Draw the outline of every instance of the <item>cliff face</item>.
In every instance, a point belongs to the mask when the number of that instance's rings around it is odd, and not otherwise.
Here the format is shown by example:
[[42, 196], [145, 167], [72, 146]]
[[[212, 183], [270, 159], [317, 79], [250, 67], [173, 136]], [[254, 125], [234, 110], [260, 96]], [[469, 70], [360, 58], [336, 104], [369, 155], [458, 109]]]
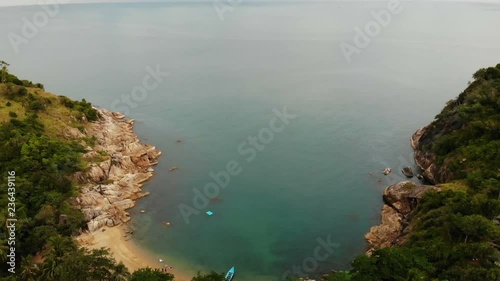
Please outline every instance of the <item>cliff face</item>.
[[[124, 115], [99, 109], [102, 118], [96, 122], [91, 123], [87, 128], [84, 136], [94, 138], [96, 144], [92, 147], [87, 147], [87, 151], [83, 157], [90, 163], [86, 170], [75, 174], [74, 178], [81, 186], [80, 195], [74, 199], [74, 204], [81, 209], [88, 224], [88, 230], [92, 232], [104, 226], [114, 226], [130, 220], [127, 210], [135, 205], [134, 200], [147, 195], [147, 193], [142, 193], [140, 188], [144, 182], [154, 175], [152, 166], [157, 163], [157, 159], [161, 153], [153, 146], [141, 143], [132, 130], [133, 120], [123, 120]], [[79, 134], [78, 129], [70, 134]]]
[[422, 174], [425, 179], [430, 183], [435, 184], [442, 183], [450, 181], [453, 177], [453, 173], [448, 170], [446, 166], [439, 166], [436, 162], [436, 155], [429, 150], [424, 149], [424, 145], [431, 145], [435, 139], [436, 133], [435, 135], [436, 128], [431, 124], [422, 128], [421, 128], [414, 133], [411, 138], [411, 144], [414, 150], [414, 158], [417, 165], [422, 170]]
[[385, 189], [383, 197], [385, 203], [382, 209], [381, 216], [381, 224], [373, 227], [370, 230], [365, 236], [370, 248], [367, 252], [368, 256], [375, 250], [401, 244], [405, 241], [406, 237], [410, 230], [408, 218], [410, 213], [413, 211], [424, 194], [430, 190], [435, 190], [440, 191], [438, 187], [425, 185], [418, 185], [410, 181], [403, 181], [390, 186]]
[[[411, 142], [415, 152], [415, 159], [417, 164], [423, 171], [423, 175], [430, 183], [437, 184], [465, 178], [473, 171], [480, 171], [484, 178], [495, 177], [500, 163], [495, 157], [487, 157], [498, 151], [500, 136], [500, 64], [495, 67], [480, 70], [474, 74], [474, 80], [456, 99], [450, 100], [432, 123], [418, 130], [413, 134]], [[484, 171], [485, 167], [490, 171]]]

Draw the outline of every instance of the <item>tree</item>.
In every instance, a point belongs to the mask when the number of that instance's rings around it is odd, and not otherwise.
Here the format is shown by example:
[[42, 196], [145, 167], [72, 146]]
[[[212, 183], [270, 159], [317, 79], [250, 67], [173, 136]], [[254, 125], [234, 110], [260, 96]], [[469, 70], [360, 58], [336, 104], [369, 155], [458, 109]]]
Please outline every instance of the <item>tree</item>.
[[1, 83], [6, 83], [7, 81], [8, 70], [8, 66], [10, 66], [11, 65], [2, 60], [0, 60], [1, 74]]
[[356, 281], [373, 280], [408, 280], [406, 279], [409, 275], [418, 276], [426, 276], [424, 280], [428, 280], [435, 270], [431, 263], [426, 258], [424, 255], [415, 249], [410, 249], [402, 247], [396, 247], [394, 248], [385, 248], [374, 252], [371, 257], [362, 256], [357, 258], [352, 262], [353, 270], [351, 271], [353, 274], [351, 280]]
[[130, 276], [128, 280], [131, 281], [170, 281], [174, 280], [174, 276], [172, 274], [159, 271], [158, 269], [152, 269], [148, 267], [146, 268], [142, 268], [138, 270], [137, 270]]
[[349, 281], [353, 280], [350, 278], [352, 277], [349, 271], [339, 271], [328, 277], [327, 281]]
[[224, 274], [222, 273], [216, 273], [215, 271], [211, 271], [211, 272], [207, 274], [203, 274], [203, 276], [199, 271], [195, 277], [193, 277], [191, 281], [225, 281], [224, 278]]
[[33, 281], [37, 275], [37, 269], [35, 265], [33, 264], [32, 257], [28, 255], [21, 258], [20, 275], [21, 280], [24, 281]]
[[[7, 261], [7, 255], [9, 252], [9, 248], [6, 239], [0, 239], [0, 262], [4, 263], [5, 262]], [[4, 218], [3, 220], [0, 221], [4, 221]]]
[[65, 252], [62, 258], [56, 259], [53, 257], [49, 258], [44, 262], [43, 266], [47, 269], [42, 276], [42, 280], [47, 281], [69, 280], [74, 281], [93, 281], [97, 280], [110, 281], [126, 281], [129, 275], [128, 271], [123, 264], [116, 264], [115, 260], [110, 255], [107, 249], [90, 250], [83, 248]]
[[500, 239], [499, 231], [493, 224], [490, 220], [480, 215], [476, 215], [464, 216], [454, 216], [454, 224], [465, 238], [464, 239], [464, 243], [467, 243], [469, 237], [473, 237], [475, 241], [479, 242], [488, 241], [492, 239]]
[[49, 250], [46, 255], [46, 257], [52, 260], [59, 261], [64, 257], [66, 253], [75, 251], [76, 250], [76, 246], [74, 242], [71, 238], [62, 236], [54, 236], [48, 239]]
[[130, 275], [127, 268], [126, 268], [124, 264], [120, 262], [120, 263], [115, 266], [113, 275], [110, 281], [119, 281], [126, 280], [129, 275]]

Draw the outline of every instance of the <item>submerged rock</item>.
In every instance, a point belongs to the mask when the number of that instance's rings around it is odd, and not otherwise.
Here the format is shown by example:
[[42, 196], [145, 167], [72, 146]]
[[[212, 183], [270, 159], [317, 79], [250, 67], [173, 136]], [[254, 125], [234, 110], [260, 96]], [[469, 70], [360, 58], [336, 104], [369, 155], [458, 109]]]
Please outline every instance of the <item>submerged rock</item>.
[[409, 167], [404, 167], [402, 170], [402, 172], [406, 177], [411, 178], [415, 175], [414, 174], [411, 167], [407, 166]]
[[385, 168], [383, 171], [383, 174], [386, 175], [390, 174], [392, 170], [392, 169], [388, 167], [389, 168]]

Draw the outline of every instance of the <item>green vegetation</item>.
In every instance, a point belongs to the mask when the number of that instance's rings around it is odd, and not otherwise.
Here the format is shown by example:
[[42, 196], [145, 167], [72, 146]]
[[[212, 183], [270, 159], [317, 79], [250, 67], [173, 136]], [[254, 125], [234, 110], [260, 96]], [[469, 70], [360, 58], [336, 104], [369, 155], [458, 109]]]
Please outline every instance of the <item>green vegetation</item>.
[[64, 96], [59, 96], [60, 100], [61, 103], [66, 107], [70, 109], [74, 109], [80, 113], [79, 118], [77, 119], [81, 119], [84, 115], [89, 121], [96, 121], [98, 118], [98, 114], [96, 110], [92, 108], [92, 104], [85, 101], [87, 100], [83, 99], [79, 102], [77, 101], [73, 101], [68, 98]]
[[164, 273], [158, 270], [154, 270], [150, 268], [144, 268], [136, 271], [130, 276], [129, 281], [170, 281], [174, 280], [174, 276], [173, 275], [168, 273]]
[[353, 268], [349, 273], [335, 274], [329, 280], [342, 281], [421, 280], [500, 281], [500, 227], [494, 220], [500, 213], [500, 63], [497, 66], [479, 70], [473, 76], [475, 80], [469, 86], [458, 98], [449, 102], [429, 128], [420, 148], [435, 155], [439, 166], [439, 171], [449, 182], [440, 184], [442, 192], [429, 192], [423, 197], [410, 219], [411, 233], [406, 243], [398, 247], [387, 248], [375, 251], [371, 257], [361, 256], [355, 259], [351, 264]]
[[21, 80], [17, 77], [14, 75], [9, 73], [8, 70], [8, 66], [10, 66], [7, 62], [3, 61], [0, 60], [0, 83], [7, 84], [11, 83], [15, 85], [33, 88], [44, 89], [44, 88], [43, 84], [38, 83], [34, 83], [30, 81], [26, 80]]
[[[86, 124], [99, 118], [98, 112], [86, 101], [74, 101], [62, 96], [58, 97], [43, 91], [43, 85], [20, 79], [8, 72], [7, 63], [0, 61], [0, 103], [7, 106], [0, 108], [0, 186], [0, 206], [8, 206], [9, 201], [8, 188], [8, 176], [10, 171], [15, 171], [15, 196], [16, 238], [15, 245], [8, 245], [9, 234], [6, 222], [10, 211], [6, 208], [0, 208], [0, 219], [3, 225], [0, 229], [0, 280], [43, 281], [58, 281], [62, 280], [81, 281], [120, 281], [169, 281], [174, 280], [173, 275], [148, 268], [139, 270], [130, 274], [123, 264], [117, 264], [105, 249], [93, 250], [79, 249], [72, 237], [86, 227], [82, 213], [73, 207], [69, 200], [79, 192], [70, 178], [76, 171], [81, 171], [85, 164], [81, 157], [84, 150], [81, 142], [93, 146], [96, 141], [95, 137], [74, 138], [63, 133], [68, 128], [77, 128], [84, 133]], [[11, 246], [15, 247], [16, 259], [16, 274], [8, 273], [7, 256]], [[214, 280], [212, 274], [198, 276], [197, 281]], [[100, 158], [109, 158], [106, 152], [100, 151]]]
[[217, 273], [213, 271], [209, 273], [204, 275], [199, 272], [198, 271], [197, 276], [193, 277], [191, 281], [225, 281], [224, 278], [224, 274], [222, 273]]
[[[432, 124], [431, 129], [421, 148], [435, 155], [441, 172], [447, 176], [448, 182], [440, 184], [442, 192], [428, 192], [422, 199], [410, 218], [411, 233], [403, 246], [377, 250], [370, 257], [360, 256], [351, 262], [352, 270], [330, 275], [328, 281], [387, 281], [391, 280], [472, 281], [500, 281], [500, 227], [495, 221], [500, 213], [500, 65], [480, 70], [473, 75], [475, 80], [457, 99], [450, 101]], [[45, 92], [42, 85], [19, 79], [8, 72], [7, 63], [0, 61], [0, 104], [6, 107], [0, 107], [0, 175], [0, 190], [8, 190], [7, 171], [16, 171], [16, 243], [17, 271], [15, 275], [6, 274], [8, 267], [6, 262], [8, 233], [6, 226], [0, 228], [0, 280], [44, 281], [61, 280], [90, 281], [174, 281], [174, 275], [148, 268], [129, 273], [123, 264], [117, 264], [105, 249], [91, 251], [78, 248], [72, 236], [85, 227], [82, 213], [70, 205], [70, 198], [78, 193], [70, 176], [86, 166], [80, 155], [84, 152], [81, 142], [93, 146], [96, 140], [88, 137], [77, 139], [63, 134], [66, 127], [77, 128], [83, 133], [88, 122], [99, 119], [97, 111], [86, 101], [73, 101], [63, 96], [58, 97]], [[193, 277], [192, 281], [224, 281], [223, 274], [212, 272]], [[3, 191], [0, 195], [0, 205], [7, 206], [10, 197]], [[0, 218], [4, 223], [9, 216], [7, 208], [0, 208]], [[105, 152], [99, 152], [99, 158], [110, 158]]]
[[500, 106], [500, 65], [478, 70], [473, 76], [475, 80], [470, 84], [466, 90], [455, 99], [448, 102], [446, 106], [431, 125], [425, 141], [429, 144], [424, 151], [431, 152], [436, 155], [438, 163], [441, 167], [440, 174], [446, 175], [446, 181], [464, 179], [469, 180], [469, 185], [479, 192], [487, 193], [498, 191], [499, 181], [500, 155]]

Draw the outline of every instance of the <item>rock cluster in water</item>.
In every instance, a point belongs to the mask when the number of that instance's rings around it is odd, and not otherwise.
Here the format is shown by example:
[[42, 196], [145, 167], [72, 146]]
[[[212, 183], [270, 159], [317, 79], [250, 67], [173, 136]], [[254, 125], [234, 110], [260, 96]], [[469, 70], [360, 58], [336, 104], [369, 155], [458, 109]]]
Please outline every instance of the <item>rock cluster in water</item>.
[[[376, 226], [372, 227], [365, 237], [369, 245], [369, 250], [366, 252], [369, 256], [374, 250], [392, 246], [393, 245], [401, 245], [405, 240], [410, 230], [408, 219], [409, 214], [414, 210], [418, 203], [420, 198], [429, 190], [435, 190], [440, 191], [439, 187], [427, 185], [418, 185], [409, 181], [403, 181], [390, 186], [385, 189], [383, 197], [385, 203], [381, 212], [381, 224]], [[425, 147], [430, 145], [434, 140], [440, 128], [434, 128], [435, 124], [431, 124], [418, 130], [412, 135], [411, 144], [415, 152], [414, 155], [415, 160], [422, 173], [417, 173], [417, 178], [424, 179], [433, 184], [443, 183], [449, 181], [453, 176], [446, 167], [441, 167], [436, 164], [436, 156]], [[414, 174], [410, 167], [406, 167], [401, 172], [408, 177], [412, 177]], [[461, 160], [466, 162], [466, 159]]]

